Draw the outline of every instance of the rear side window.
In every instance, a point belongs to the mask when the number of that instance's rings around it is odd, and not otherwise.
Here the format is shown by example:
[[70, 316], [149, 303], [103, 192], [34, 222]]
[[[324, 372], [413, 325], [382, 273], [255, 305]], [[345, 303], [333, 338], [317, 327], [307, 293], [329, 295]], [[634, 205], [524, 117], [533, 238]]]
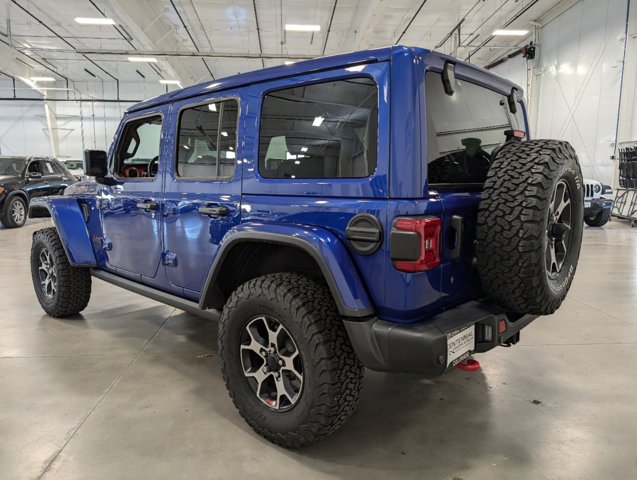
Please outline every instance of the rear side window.
[[453, 183], [484, 183], [491, 160], [491, 152], [498, 146], [505, 142], [505, 131], [510, 129], [525, 130], [523, 110], [520, 104], [515, 115], [510, 112], [506, 96], [492, 90], [461, 80], [456, 80], [454, 94], [450, 96], [445, 93], [441, 75], [430, 71], [425, 75], [426, 91], [428, 169], [429, 184]]
[[264, 99], [262, 108], [259, 153], [259, 173], [266, 178], [311, 179], [334, 178], [361, 178], [370, 176], [376, 170], [377, 158], [378, 101], [377, 87], [373, 80], [366, 78], [349, 79], [296, 87], [269, 93]]
[[204, 179], [228, 179], [233, 177], [236, 169], [236, 151], [237, 135], [238, 103], [234, 98], [213, 103], [187, 108], [181, 112], [179, 123], [177, 160], [176, 165], [176, 173], [178, 177]]

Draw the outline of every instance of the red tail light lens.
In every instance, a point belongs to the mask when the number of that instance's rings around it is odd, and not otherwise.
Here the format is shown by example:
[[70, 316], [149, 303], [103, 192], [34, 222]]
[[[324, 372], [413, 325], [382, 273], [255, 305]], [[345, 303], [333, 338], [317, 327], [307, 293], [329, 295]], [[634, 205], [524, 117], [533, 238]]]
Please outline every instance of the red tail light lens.
[[394, 267], [398, 270], [408, 272], [415, 272], [429, 270], [437, 267], [441, 264], [440, 247], [441, 221], [438, 217], [412, 218], [398, 218], [394, 223], [393, 228], [399, 231], [416, 233], [419, 237], [419, 255], [413, 260], [394, 260]]

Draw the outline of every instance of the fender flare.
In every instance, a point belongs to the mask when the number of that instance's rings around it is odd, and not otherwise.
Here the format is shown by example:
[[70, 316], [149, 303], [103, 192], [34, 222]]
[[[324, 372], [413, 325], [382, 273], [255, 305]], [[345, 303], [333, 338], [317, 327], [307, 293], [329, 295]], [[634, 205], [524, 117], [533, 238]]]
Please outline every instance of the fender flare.
[[322, 228], [292, 225], [270, 224], [241, 224], [230, 230], [223, 238], [205, 281], [199, 305], [202, 310], [212, 306], [215, 285], [222, 267], [228, 255], [235, 246], [248, 242], [276, 244], [295, 247], [307, 253], [318, 265], [326, 281], [341, 315], [348, 317], [368, 317], [374, 313], [374, 307], [369, 298], [367, 292], [348, 251], [340, 240], [332, 233]]
[[29, 208], [29, 218], [42, 218], [44, 208], [48, 212], [57, 230], [67, 256], [72, 266], [88, 267], [97, 265], [96, 259], [83, 211], [75, 198], [71, 197], [59, 196], [55, 197], [39, 197], [32, 199]]

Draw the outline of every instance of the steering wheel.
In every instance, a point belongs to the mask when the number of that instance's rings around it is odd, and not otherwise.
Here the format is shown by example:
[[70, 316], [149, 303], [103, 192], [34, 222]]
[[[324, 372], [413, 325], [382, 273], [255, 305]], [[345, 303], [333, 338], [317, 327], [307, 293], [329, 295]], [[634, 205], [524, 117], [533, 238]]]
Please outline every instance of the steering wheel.
[[157, 175], [158, 167], [158, 156], [157, 156], [150, 160], [147, 167], [147, 172], [149, 177], [154, 177]]

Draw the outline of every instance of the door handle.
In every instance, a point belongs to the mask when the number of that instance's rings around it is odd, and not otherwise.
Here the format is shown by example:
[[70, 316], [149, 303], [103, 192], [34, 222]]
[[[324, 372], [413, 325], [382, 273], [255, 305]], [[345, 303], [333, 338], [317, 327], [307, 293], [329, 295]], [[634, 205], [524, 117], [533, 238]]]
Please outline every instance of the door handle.
[[224, 216], [228, 215], [228, 208], [224, 206], [212, 205], [198, 207], [198, 211], [200, 214], [212, 216]]
[[136, 205], [138, 209], [154, 211], [158, 210], [158, 205], [156, 202], [152, 201], [147, 201], [149, 202], [140, 202], [136, 204]]

